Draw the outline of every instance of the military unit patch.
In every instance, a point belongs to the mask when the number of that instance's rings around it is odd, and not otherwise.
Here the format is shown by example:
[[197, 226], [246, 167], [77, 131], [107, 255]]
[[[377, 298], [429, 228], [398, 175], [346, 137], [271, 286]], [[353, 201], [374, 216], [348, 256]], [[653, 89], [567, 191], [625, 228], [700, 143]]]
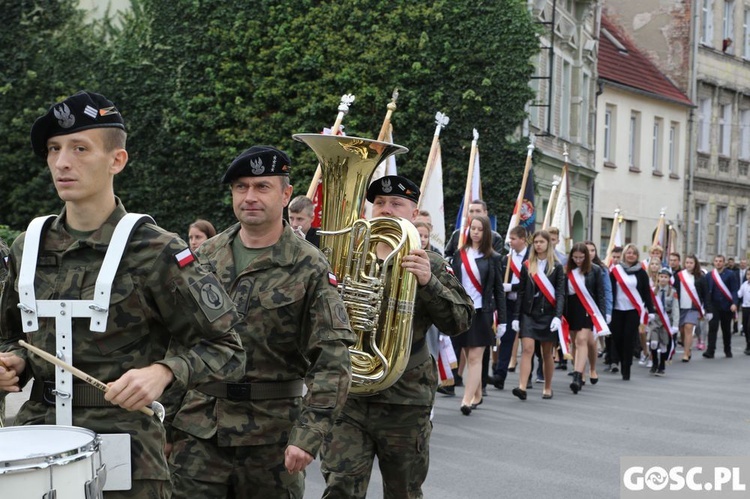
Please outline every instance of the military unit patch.
[[446, 272], [455, 277], [455, 275], [454, 271], [450, 265], [446, 264], [445, 267]]
[[179, 268], [183, 268], [194, 261], [195, 257], [189, 248], [185, 248], [185, 249], [176, 254], [175, 258], [179, 267]]
[[98, 115], [97, 114], [97, 110], [91, 106], [90, 105], [86, 105], [84, 109], [83, 113], [93, 119], [96, 119]]
[[331, 285], [336, 287], [338, 285], [338, 281], [334, 273], [332, 272], [328, 272], [328, 278], [329, 282]]

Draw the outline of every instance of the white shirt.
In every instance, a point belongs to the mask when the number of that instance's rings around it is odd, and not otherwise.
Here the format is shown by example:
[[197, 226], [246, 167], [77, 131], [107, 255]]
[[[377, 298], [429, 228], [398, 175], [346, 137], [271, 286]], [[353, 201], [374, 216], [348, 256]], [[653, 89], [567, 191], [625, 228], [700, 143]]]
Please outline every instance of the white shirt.
[[[612, 309], [623, 311], [634, 310], [635, 308], [625, 292], [622, 288], [619, 282], [615, 281], [617, 288], [618, 286], [617, 294], [617, 298]], [[634, 274], [627, 274], [624, 270], [619, 274], [622, 276], [625, 283], [633, 286], [637, 286], [637, 276]]]
[[[750, 281], [744, 281], [741, 286], [738, 292], [738, 297], [742, 298], [742, 308], [746, 308], [750, 307]], [[744, 334], [748, 334], [747, 332]]]
[[[679, 300], [679, 305], [680, 309], [692, 309], [694, 306], [687, 289], [685, 285], [681, 283], [680, 293]], [[695, 279], [692, 273], [686, 272], [682, 274], [685, 278], [685, 281], [693, 288]], [[697, 295], [695, 299], [700, 299]], [[677, 276], [676, 279], [680, 279]]]
[[[463, 259], [462, 262], [462, 284], [469, 296], [473, 300], [475, 309], [482, 309], [482, 294], [476, 289], [469, 276], [469, 272], [463, 264]], [[477, 258], [482, 258], [483, 254], [478, 252], [477, 250], [472, 247], [466, 249], [467, 258], [470, 262], [474, 262]], [[475, 279], [481, 284], [481, 278], [478, 271], [475, 266]]]

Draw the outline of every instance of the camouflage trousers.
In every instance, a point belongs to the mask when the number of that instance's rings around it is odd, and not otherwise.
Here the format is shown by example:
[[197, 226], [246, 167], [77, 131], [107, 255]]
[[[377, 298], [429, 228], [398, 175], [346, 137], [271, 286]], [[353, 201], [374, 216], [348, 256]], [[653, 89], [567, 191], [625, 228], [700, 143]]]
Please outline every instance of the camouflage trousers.
[[104, 491], [104, 499], [129, 499], [133, 498], [140, 499], [171, 499], [171, 484], [169, 481], [153, 480], [133, 480], [131, 489], [126, 491]]
[[383, 480], [383, 495], [385, 499], [395, 498], [402, 499], [423, 497], [421, 489], [429, 468], [429, 440], [432, 428], [430, 417], [431, 407], [372, 403], [366, 398], [349, 398], [342, 412], [321, 448], [321, 470], [326, 481], [325, 498], [364, 498], [367, 492], [374, 459], [377, 455]]
[[304, 484], [305, 472], [289, 474], [284, 465], [285, 444], [232, 447], [218, 447], [216, 437], [206, 440], [197, 438], [174, 429], [174, 444], [169, 460], [173, 486], [172, 497], [176, 499], [251, 498], [283, 498], [302, 499], [304, 492]]

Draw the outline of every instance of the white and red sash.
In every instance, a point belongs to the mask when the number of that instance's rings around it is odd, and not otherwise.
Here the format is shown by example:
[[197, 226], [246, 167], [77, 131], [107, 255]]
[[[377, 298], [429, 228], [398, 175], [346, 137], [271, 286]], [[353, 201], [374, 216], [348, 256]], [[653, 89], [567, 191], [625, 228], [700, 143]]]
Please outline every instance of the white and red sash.
[[513, 259], [512, 255], [513, 254], [509, 255], [509, 262], [510, 268], [514, 276], [520, 281], [520, 276], [521, 276], [520, 272], [520, 268], [518, 267]]
[[[556, 292], [555, 288], [547, 276], [544, 272], [537, 272], [532, 275], [529, 271], [529, 274], [539, 290], [551, 305], [554, 309], [556, 306]], [[561, 326], [558, 330], [559, 343], [565, 359], [568, 360], [572, 359], [572, 355], [569, 352], [570, 338], [568, 321], [563, 316], [561, 319]], [[528, 259], [524, 264], [528, 271], [529, 265]]]
[[623, 276], [623, 272], [622, 266], [618, 265], [613, 268], [612, 273], [620, 287], [636, 310], [639, 316], [641, 324], [648, 325], [648, 313], [644, 302], [637, 289], [637, 286], [625, 281], [625, 276]]
[[607, 325], [606, 320], [601, 313], [598, 306], [586, 287], [585, 282], [585, 278], [579, 267], [568, 272], [568, 278], [574, 289], [578, 297], [586, 311], [591, 318], [594, 325], [594, 332], [596, 336], [606, 336], [611, 333]]
[[[655, 306], [655, 309], [661, 320], [664, 327], [669, 335], [671, 335], [672, 327], [668, 311], [665, 310], [661, 301], [655, 293], [657, 286], [654, 288], [650, 288], [652, 300]], [[675, 352], [675, 341], [674, 337], [670, 343], [670, 350], [666, 359], [671, 360]]]
[[454, 385], [454, 380], [452, 372], [452, 369], [457, 367], [457, 361], [450, 337], [439, 333], [439, 352], [437, 364], [439, 376], [440, 386], [450, 386]]
[[466, 249], [462, 249], [459, 251], [462, 263], [467, 276], [472, 284], [481, 296], [483, 292], [483, 289], [480, 281], [478, 277], [479, 274], [475, 259], [469, 257]]
[[726, 285], [722, 279], [720, 273], [715, 269], [713, 269], [710, 274], [712, 278], [724, 297], [731, 303], [734, 303], [731, 293]]
[[701, 319], [706, 314], [703, 305], [699, 302], [697, 291], [695, 287], [695, 281], [688, 283], [686, 276], [688, 270], [683, 270], [678, 273], [678, 277], [681, 283], [682, 287], [687, 293], [693, 305], [698, 311]]

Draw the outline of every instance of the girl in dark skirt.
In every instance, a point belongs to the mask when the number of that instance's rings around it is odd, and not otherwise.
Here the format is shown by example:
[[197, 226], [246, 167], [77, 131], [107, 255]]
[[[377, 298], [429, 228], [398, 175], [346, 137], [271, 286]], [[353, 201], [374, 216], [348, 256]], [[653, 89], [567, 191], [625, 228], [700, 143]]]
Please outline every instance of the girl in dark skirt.
[[589, 351], [594, 335], [594, 318], [600, 327], [596, 328], [600, 332], [607, 329], [606, 320], [603, 316], [605, 304], [604, 288], [600, 268], [591, 262], [587, 246], [583, 243], [577, 243], [572, 247], [567, 263], [567, 298], [565, 310], [565, 316], [569, 325], [571, 336], [575, 333], [575, 354], [573, 380], [570, 387], [574, 394], [578, 393], [582, 386], [582, 377], [589, 355]]
[[498, 332], [501, 336], [506, 326], [505, 309], [505, 297], [502, 284], [501, 257], [493, 250], [491, 225], [488, 217], [480, 215], [471, 220], [469, 236], [466, 242], [452, 262], [452, 267], [456, 276], [462, 283], [465, 289], [474, 302], [476, 312], [469, 330], [460, 335], [461, 355], [466, 358], [467, 366], [463, 379], [465, 388], [460, 410], [466, 416], [482, 402], [481, 378], [482, 374], [482, 361], [485, 349], [495, 343], [495, 334], [493, 330], [493, 318], [497, 311]]
[[558, 341], [558, 330], [562, 327], [561, 320], [564, 308], [565, 292], [565, 278], [564, 269], [557, 259], [547, 231], [541, 230], [533, 234], [533, 250], [527, 262], [521, 269], [521, 276], [516, 307], [519, 319], [512, 323], [513, 330], [519, 331], [522, 344], [522, 355], [519, 380], [519, 387], [513, 389], [513, 394], [521, 400], [526, 400], [526, 386], [531, 368], [531, 364], [535, 342], [539, 340], [542, 353], [544, 377], [543, 399], [551, 399], [553, 395], [551, 385], [554, 366], [553, 353]]

